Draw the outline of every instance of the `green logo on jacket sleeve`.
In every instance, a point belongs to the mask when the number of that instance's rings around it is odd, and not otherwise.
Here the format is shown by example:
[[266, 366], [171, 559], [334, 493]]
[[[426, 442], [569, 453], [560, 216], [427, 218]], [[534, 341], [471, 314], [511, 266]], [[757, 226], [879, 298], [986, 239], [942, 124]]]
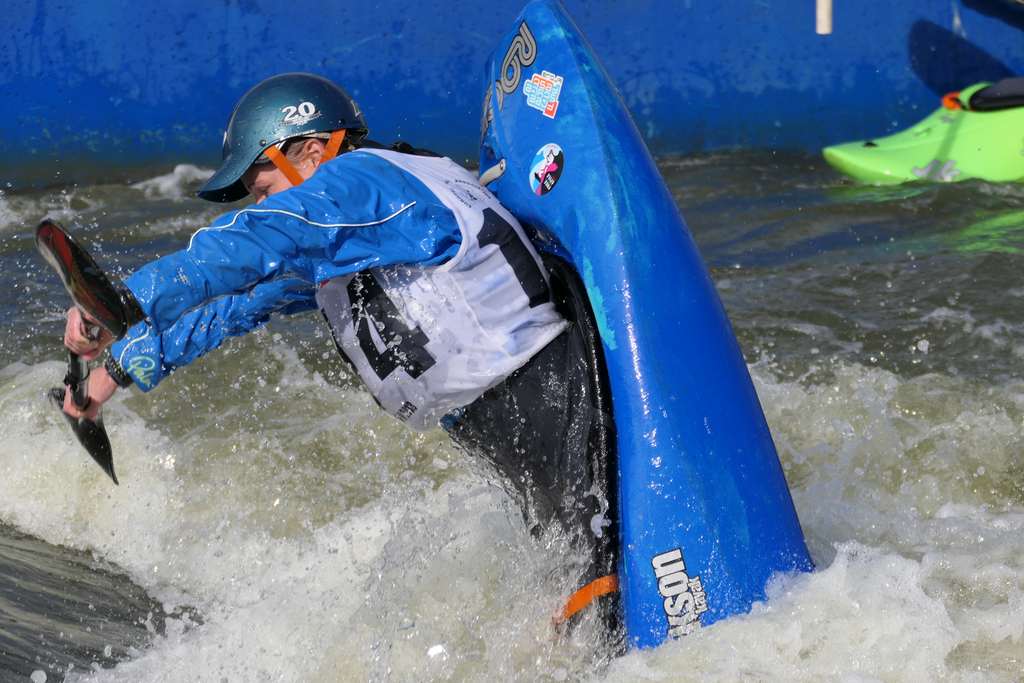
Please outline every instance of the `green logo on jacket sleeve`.
[[146, 356], [136, 356], [131, 359], [128, 364], [126, 370], [140, 386], [148, 388], [153, 385], [154, 376], [154, 372], [156, 368], [156, 362], [153, 358]]

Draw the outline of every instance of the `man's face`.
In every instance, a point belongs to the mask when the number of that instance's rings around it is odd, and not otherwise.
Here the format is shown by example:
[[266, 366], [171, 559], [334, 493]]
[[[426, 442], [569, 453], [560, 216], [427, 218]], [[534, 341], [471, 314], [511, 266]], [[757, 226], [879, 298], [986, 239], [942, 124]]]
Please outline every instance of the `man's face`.
[[267, 197], [292, 187], [291, 183], [283, 173], [272, 163], [262, 163], [264, 164], [253, 165], [242, 177], [243, 184], [257, 203], [261, 203]]

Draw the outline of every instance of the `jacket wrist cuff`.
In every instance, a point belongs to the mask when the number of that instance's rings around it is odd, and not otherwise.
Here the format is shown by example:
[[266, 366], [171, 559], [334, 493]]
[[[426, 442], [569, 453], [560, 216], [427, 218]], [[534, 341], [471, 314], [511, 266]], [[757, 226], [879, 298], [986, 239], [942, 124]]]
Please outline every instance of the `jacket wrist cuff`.
[[133, 384], [133, 379], [120, 365], [113, 355], [108, 355], [104, 365], [104, 367], [108, 374], [120, 388], [126, 388]]

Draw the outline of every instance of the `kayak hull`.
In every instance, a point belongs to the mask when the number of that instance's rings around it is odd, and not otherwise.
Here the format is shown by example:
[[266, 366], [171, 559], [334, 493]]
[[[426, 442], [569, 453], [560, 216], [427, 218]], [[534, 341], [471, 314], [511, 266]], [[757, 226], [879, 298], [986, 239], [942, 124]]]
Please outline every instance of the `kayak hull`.
[[619, 582], [628, 645], [645, 648], [740, 612], [765, 597], [766, 582], [778, 571], [809, 570], [812, 565], [775, 448], [738, 343], [692, 237], [622, 101], [576, 27], [555, 0], [535, 0], [525, 8], [488, 63], [480, 162], [482, 180], [521, 221], [536, 230], [539, 247], [563, 255], [580, 273], [598, 326], [608, 371], [617, 436], [620, 551]]

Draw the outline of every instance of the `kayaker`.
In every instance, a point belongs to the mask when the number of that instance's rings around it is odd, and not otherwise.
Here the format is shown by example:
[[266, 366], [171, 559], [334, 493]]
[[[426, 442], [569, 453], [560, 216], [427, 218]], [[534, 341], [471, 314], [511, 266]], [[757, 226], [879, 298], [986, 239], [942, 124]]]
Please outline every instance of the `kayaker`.
[[[587, 354], [574, 327], [556, 308], [546, 267], [516, 219], [467, 171], [452, 161], [400, 144], [388, 148], [368, 140], [366, 122], [354, 101], [337, 85], [312, 74], [290, 73], [269, 78], [248, 91], [236, 105], [225, 132], [222, 164], [199, 191], [200, 198], [227, 203], [251, 196], [256, 203], [227, 213], [194, 234], [186, 248], [144, 265], [124, 281], [147, 317], [116, 344], [106, 333], [93, 340], [77, 308], [68, 313], [64, 344], [89, 360], [110, 347], [106, 362], [90, 376], [88, 417], [94, 418], [119, 387], [135, 386], [149, 392], [177, 368], [218, 347], [227, 337], [252, 331], [274, 315], [319, 309], [327, 320], [341, 355], [351, 364], [382, 408], [415, 430], [444, 426], [459, 444], [491, 460], [517, 490], [536, 530], [557, 519], [576, 541], [593, 547], [592, 519], [607, 512], [607, 502], [594, 493], [592, 431], [600, 425], [586, 381]], [[80, 416], [68, 393], [65, 412]]]

